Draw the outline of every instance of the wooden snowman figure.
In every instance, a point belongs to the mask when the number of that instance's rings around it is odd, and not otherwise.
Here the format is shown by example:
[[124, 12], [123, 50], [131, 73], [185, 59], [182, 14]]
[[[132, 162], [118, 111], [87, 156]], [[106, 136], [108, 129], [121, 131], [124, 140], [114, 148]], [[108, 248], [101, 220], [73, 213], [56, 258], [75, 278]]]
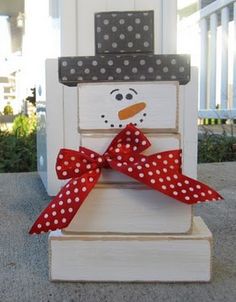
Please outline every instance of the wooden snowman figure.
[[57, 159], [56, 167], [59, 178], [68, 179], [67, 183], [41, 214], [31, 229], [31, 233], [51, 232], [49, 237], [50, 273], [51, 280], [92, 281], [209, 281], [211, 276], [211, 245], [212, 235], [200, 217], [193, 217], [192, 204], [220, 199], [220, 195], [207, 186], [191, 178], [191, 164], [188, 169], [189, 145], [197, 143], [191, 139], [188, 129], [193, 123], [190, 113], [192, 107], [185, 104], [184, 100], [193, 90], [190, 83], [183, 88], [190, 80], [190, 58], [185, 55], [154, 55], [154, 11], [113, 11], [111, 12], [99, 12], [94, 15], [96, 52], [95, 56], [65, 57], [59, 58], [59, 79], [63, 84], [71, 86], [78, 85], [78, 121], [80, 136], [80, 150], [61, 149]]

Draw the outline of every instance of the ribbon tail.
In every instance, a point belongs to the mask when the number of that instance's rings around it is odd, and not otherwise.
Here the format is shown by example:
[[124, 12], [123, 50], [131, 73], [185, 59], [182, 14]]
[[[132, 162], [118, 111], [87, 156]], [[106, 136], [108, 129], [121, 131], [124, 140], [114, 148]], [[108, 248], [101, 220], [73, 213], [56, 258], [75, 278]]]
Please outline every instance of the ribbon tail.
[[165, 158], [162, 162], [161, 158], [155, 161], [153, 156], [144, 156], [142, 155], [138, 161], [129, 163], [125, 165], [120, 163], [115, 160], [110, 161], [109, 164], [113, 169], [126, 175], [164, 194], [181, 202], [188, 204], [194, 204], [202, 202], [210, 201], [214, 201], [223, 199], [223, 197], [213, 189], [197, 180], [191, 178], [182, 174], [179, 165], [169, 167]]
[[59, 229], [62, 229], [68, 226], [71, 221], [79, 209], [90, 192], [96, 184], [98, 180], [101, 173], [100, 169], [95, 169], [97, 170], [92, 170], [84, 174], [78, 178], [73, 178], [64, 186], [53, 200], [49, 204], [43, 211], [36, 220], [29, 232], [29, 234], [38, 234]]

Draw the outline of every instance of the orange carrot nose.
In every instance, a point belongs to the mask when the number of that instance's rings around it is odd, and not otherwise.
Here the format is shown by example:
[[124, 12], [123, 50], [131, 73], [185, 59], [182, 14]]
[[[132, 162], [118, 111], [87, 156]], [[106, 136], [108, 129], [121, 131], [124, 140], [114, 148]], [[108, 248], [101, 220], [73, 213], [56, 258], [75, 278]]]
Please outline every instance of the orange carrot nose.
[[146, 107], [146, 103], [142, 102], [135, 104], [130, 106], [123, 109], [118, 112], [118, 116], [120, 120], [124, 120], [130, 118], [134, 116], [144, 109]]

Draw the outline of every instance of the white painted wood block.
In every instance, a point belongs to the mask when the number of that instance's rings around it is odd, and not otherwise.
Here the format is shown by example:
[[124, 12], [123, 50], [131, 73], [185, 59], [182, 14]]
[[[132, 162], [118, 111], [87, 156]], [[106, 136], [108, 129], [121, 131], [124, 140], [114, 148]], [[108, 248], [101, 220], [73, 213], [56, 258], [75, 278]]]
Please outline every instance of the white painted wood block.
[[[180, 135], [176, 134], [177, 135], [171, 134], [158, 134], [148, 134], [147, 136], [150, 140], [152, 146], [142, 153], [146, 155], [159, 152], [166, 151], [173, 149], [177, 149], [181, 148], [180, 139]], [[81, 134], [81, 146], [88, 148], [97, 152], [102, 155], [105, 151], [111, 142], [115, 135], [111, 133], [100, 133], [95, 134]], [[102, 174], [99, 181], [101, 183], [125, 183], [136, 182], [136, 181], [127, 176], [117, 172], [110, 169], [103, 169]]]
[[149, 234], [154, 233], [176, 233], [185, 233], [190, 232], [192, 225], [192, 207], [171, 198], [161, 193], [136, 184], [137, 185], [107, 186], [98, 186], [92, 190], [87, 198], [77, 213], [68, 227], [63, 230], [66, 233], [122, 233], [126, 234], [143, 233]]
[[153, 129], [160, 129], [167, 131], [177, 131], [178, 93], [178, 82], [118, 82], [114, 83], [100, 83], [78, 84], [79, 111], [79, 128], [82, 130], [119, 128], [129, 123], [137, 124], [138, 128]]
[[207, 282], [211, 280], [212, 242], [212, 234], [204, 223], [200, 217], [194, 218], [194, 226], [191, 234], [183, 235], [105, 235], [101, 234], [87, 235], [65, 235], [58, 231], [51, 232], [49, 238], [49, 259], [50, 277], [52, 281], [134, 281], [138, 282], [143, 281], [176, 282]]

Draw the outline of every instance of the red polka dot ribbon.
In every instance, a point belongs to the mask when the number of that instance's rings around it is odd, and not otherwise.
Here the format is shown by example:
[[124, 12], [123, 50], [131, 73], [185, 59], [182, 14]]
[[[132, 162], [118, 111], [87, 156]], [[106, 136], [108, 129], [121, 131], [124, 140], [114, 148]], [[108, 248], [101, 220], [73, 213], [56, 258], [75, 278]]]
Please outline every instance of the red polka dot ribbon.
[[103, 156], [89, 149], [82, 147], [77, 151], [66, 149], [61, 149], [57, 159], [56, 168], [59, 179], [70, 179], [68, 183], [62, 188], [56, 197], [52, 200], [48, 206], [40, 215], [30, 230], [30, 234], [36, 233], [37, 234], [67, 227], [82, 204], [99, 179], [102, 168], [110, 168], [129, 176], [134, 179], [170, 197], [187, 204], [194, 204], [199, 202], [212, 201], [223, 199], [216, 191], [204, 184], [181, 173], [181, 150], [175, 150], [167, 151], [146, 156], [141, 153], [151, 145], [149, 141], [141, 131], [131, 124], [128, 124], [113, 140]]

